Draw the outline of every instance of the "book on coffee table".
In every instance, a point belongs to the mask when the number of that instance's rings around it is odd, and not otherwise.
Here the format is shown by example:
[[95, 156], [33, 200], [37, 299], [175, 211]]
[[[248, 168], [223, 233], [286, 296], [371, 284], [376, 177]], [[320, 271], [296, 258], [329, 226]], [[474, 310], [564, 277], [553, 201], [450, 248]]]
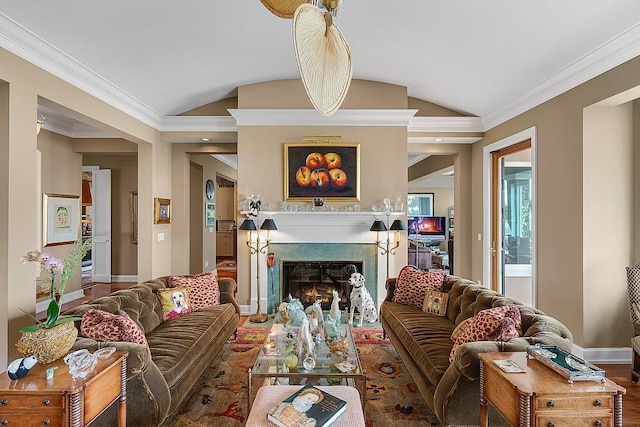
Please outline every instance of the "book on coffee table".
[[307, 385], [297, 391], [267, 412], [267, 419], [279, 426], [284, 427], [304, 427], [308, 426], [323, 427], [331, 425], [346, 409], [346, 401], [319, 389], [311, 385]]

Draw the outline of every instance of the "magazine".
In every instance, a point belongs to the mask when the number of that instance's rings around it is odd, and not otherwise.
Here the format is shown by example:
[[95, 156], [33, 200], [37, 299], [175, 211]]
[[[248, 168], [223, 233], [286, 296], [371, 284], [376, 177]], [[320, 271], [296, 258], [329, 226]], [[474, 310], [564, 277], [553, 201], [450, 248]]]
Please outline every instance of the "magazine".
[[524, 373], [525, 371], [521, 366], [514, 361], [510, 359], [499, 359], [493, 361], [499, 368], [505, 372], [512, 373]]
[[329, 393], [321, 390], [311, 385], [307, 385], [296, 392], [271, 409], [267, 414], [267, 419], [279, 426], [284, 427], [323, 427], [331, 425], [346, 409], [346, 402]]

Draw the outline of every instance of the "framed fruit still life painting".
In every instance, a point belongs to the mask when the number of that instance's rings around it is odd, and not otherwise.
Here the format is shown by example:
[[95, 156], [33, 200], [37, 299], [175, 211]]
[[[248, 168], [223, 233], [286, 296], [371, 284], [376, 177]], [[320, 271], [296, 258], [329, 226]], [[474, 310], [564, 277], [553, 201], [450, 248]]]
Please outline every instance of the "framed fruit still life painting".
[[284, 143], [284, 200], [289, 201], [310, 201], [317, 197], [327, 200], [352, 201], [360, 201], [360, 143], [317, 143], [313, 144], [305, 143]]

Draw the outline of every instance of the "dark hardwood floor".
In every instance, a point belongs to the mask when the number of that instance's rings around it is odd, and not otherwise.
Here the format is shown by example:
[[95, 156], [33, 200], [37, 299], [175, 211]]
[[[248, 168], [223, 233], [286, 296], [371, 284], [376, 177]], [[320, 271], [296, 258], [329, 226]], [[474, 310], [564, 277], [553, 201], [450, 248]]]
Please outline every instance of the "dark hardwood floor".
[[[599, 367], [605, 370], [607, 377], [626, 389], [627, 391], [623, 398], [623, 427], [640, 427], [640, 385], [635, 383], [631, 382], [631, 364], [598, 364]], [[109, 294], [117, 290], [128, 288], [135, 283], [112, 283], [110, 284], [103, 283], [96, 284], [85, 290], [83, 299], [74, 301], [63, 305], [62, 309], [65, 310], [83, 303], [89, 302], [96, 298]]]

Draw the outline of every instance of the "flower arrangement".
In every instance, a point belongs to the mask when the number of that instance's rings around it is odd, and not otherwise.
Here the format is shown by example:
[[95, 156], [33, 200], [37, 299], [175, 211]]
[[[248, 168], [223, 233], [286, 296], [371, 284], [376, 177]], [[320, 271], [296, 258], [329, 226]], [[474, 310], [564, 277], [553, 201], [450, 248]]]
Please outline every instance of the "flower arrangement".
[[22, 310], [36, 321], [36, 325], [26, 326], [20, 330], [21, 333], [28, 332], [34, 332], [40, 329], [49, 329], [61, 324], [81, 319], [78, 317], [60, 317], [60, 305], [56, 297], [62, 297], [68, 281], [74, 274], [83, 258], [91, 248], [91, 240], [77, 241], [71, 247], [69, 257], [63, 260], [58, 259], [48, 253], [42, 253], [39, 251], [29, 251], [22, 259], [22, 263], [35, 262], [39, 263], [42, 270], [46, 270], [49, 274], [48, 278], [40, 279], [44, 292], [49, 294], [51, 299], [47, 309], [47, 317], [45, 321], [40, 321], [29, 313]]

